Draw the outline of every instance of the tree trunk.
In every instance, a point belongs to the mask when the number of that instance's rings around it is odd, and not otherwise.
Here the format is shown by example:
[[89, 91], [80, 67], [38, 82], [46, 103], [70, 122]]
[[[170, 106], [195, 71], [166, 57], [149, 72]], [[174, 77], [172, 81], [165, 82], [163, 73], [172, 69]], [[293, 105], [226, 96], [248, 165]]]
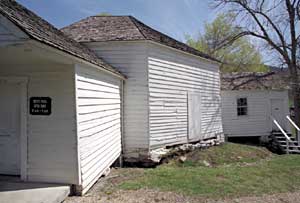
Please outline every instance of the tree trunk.
[[294, 107], [295, 118], [295, 122], [299, 127], [300, 125], [300, 89], [299, 78], [296, 65], [289, 65], [290, 75], [291, 88], [292, 92]]

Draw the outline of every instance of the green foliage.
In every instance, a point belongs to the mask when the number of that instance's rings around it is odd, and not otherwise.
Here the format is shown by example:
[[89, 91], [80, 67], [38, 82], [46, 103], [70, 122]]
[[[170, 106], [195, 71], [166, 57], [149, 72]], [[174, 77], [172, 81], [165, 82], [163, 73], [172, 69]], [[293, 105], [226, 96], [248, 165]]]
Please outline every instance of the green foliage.
[[[298, 191], [300, 188], [300, 156], [296, 155], [284, 155], [280, 156], [276, 155], [265, 157], [265, 152], [260, 148], [260, 152], [254, 152], [259, 148], [255, 147], [249, 147], [242, 145], [237, 145], [227, 144], [220, 149], [216, 147], [210, 152], [206, 153], [198, 153], [199, 157], [204, 155], [207, 157], [211, 156], [221, 156], [219, 159], [213, 158], [219, 163], [214, 167], [206, 167], [199, 165], [198, 161], [193, 159], [188, 159], [188, 164], [177, 165], [179, 164], [168, 164], [162, 165], [154, 169], [146, 169], [143, 175], [125, 182], [121, 183], [120, 188], [130, 190], [137, 190], [143, 188], [147, 188], [156, 189], [164, 191], [172, 191], [188, 195], [212, 198], [214, 199], [266, 194]], [[243, 158], [238, 163], [234, 157], [230, 163], [229, 158], [221, 153], [222, 149], [226, 155], [235, 156], [239, 150], [242, 157], [249, 153], [252, 157], [248, 160]], [[216, 151], [215, 155], [212, 153]]]
[[250, 41], [251, 40], [247, 37], [240, 38], [231, 42], [234, 36], [236, 36], [241, 30], [233, 25], [234, 14], [229, 13], [223, 14], [218, 15], [215, 20], [211, 23], [206, 23], [205, 28], [205, 32], [202, 36], [201, 34], [195, 39], [187, 35], [187, 44], [197, 49], [214, 57], [222, 62], [221, 69], [222, 72], [264, 72], [268, 70], [268, 68], [262, 64], [262, 57], [260, 53]]
[[110, 13], [106, 12], [101, 12], [103, 13], [99, 13], [98, 16], [112, 16]]

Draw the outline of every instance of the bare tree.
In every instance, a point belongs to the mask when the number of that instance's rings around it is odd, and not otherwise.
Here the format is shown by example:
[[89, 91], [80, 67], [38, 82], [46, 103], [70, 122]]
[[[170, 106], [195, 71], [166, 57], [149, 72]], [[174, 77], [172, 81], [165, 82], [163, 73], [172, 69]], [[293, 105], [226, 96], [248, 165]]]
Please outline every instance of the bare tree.
[[292, 90], [295, 112], [295, 120], [298, 125], [300, 125], [300, 86], [299, 82], [300, 56], [300, 0], [214, 0], [217, 7], [223, 7], [235, 13], [237, 26], [241, 28], [242, 32], [238, 34], [231, 39], [233, 41], [243, 36], [248, 35], [260, 40], [267, 45], [289, 70], [290, 76], [290, 85]]

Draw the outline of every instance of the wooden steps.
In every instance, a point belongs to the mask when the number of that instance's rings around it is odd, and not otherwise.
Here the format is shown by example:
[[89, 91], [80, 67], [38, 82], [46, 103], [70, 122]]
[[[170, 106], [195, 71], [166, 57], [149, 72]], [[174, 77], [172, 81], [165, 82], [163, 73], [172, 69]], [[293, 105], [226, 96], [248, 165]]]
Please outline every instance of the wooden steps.
[[300, 154], [300, 144], [296, 139], [295, 137], [292, 137], [292, 135], [287, 133], [290, 139], [290, 142], [283, 134], [283, 133], [275, 131], [276, 132], [272, 132], [271, 135], [273, 142], [275, 142], [278, 146], [281, 149], [282, 153], [291, 154]]

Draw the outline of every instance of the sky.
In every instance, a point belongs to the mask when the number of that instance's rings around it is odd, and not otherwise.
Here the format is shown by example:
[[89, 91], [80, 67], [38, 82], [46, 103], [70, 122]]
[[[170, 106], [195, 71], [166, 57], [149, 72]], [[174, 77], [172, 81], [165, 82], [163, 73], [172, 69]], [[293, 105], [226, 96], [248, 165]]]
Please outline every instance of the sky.
[[109, 13], [113, 15], [132, 15], [146, 24], [180, 41], [184, 42], [187, 34], [193, 37], [195, 37], [204, 30], [205, 22], [211, 22], [216, 15], [216, 11], [210, 8], [210, 4], [213, 0], [17, 0], [17, 1], [43, 18], [58, 28], [61, 28], [86, 17], [103, 13]]

